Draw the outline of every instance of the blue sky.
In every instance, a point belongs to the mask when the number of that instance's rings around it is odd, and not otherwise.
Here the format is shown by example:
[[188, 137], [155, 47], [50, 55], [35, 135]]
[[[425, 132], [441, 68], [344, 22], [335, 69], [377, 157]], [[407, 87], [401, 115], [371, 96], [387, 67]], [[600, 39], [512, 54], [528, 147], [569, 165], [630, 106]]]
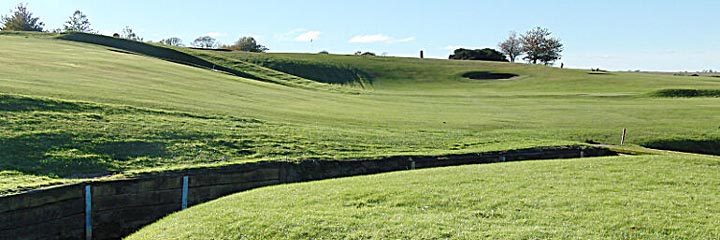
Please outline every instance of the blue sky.
[[166, 1], [134, 0], [112, 1], [86, 0], [2, 0], [0, 10], [5, 15], [19, 2], [27, 2], [29, 9], [45, 23], [47, 28], [59, 28], [76, 9], [84, 11], [97, 31], [104, 34], [119, 32], [128, 25], [146, 40], [158, 40], [172, 36], [180, 37], [186, 45], [201, 35], [210, 35], [229, 45], [241, 36], [253, 36], [273, 52], [315, 52], [326, 50], [332, 53], [352, 53], [359, 50], [387, 54], [393, 56], [416, 56], [422, 48], [429, 57], [445, 58], [457, 47], [474, 48], [495, 47], [511, 30], [521, 33], [536, 26], [548, 28], [566, 44], [562, 61], [567, 67], [580, 68], [598, 67], [613, 70], [633, 70], [694, 71], [706, 69], [720, 70], [720, 21], [717, 16], [720, 5], [718, 0], [675, 0], [572, 1], [568, 0], [522, 1], [447, 0], [441, 1], [370, 0], [354, 1], [331, 0], [195, 1]]

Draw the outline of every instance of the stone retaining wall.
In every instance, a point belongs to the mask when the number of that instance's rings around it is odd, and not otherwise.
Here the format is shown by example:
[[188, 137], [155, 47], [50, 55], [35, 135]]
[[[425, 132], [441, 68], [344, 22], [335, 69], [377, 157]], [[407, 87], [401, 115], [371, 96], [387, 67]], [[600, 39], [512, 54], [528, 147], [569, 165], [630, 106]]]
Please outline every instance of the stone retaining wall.
[[539, 148], [471, 154], [450, 155], [437, 157], [421, 156], [392, 157], [374, 160], [310, 160], [298, 162], [261, 162], [215, 168], [196, 169], [156, 174], [150, 174], [131, 179], [95, 182], [69, 185], [37, 190], [15, 195], [0, 197], [0, 239], [119, 239], [171, 213], [181, 210], [183, 205], [190, 206], [205, 202], [234, 193], [260, 187], [281, 184], [378, 173], [411, 169], [537, 159], [555, 159], [615, 155], [608, 149], [575, 146], [571, 147]]

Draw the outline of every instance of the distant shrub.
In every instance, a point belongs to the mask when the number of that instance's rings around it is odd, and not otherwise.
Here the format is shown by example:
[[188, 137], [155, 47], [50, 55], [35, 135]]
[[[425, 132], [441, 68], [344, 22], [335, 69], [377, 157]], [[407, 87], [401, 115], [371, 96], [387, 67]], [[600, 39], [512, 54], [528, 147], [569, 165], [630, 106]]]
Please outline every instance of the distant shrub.
[[321, 51], [317, 54], [329, 54], [329, 52], [324, 50], [322, 51]]
[[469, 49], [460, 48], [455, 50], [453, 54], [449, 56], [449, 59], [460, 60], [475, 60], [494, 61], [507, 62], [508, 60], [504, 54], [496, 50], [489, 48], [473, 50]]
[[376, 56], [376, 54], [372, 52], [364, 52], [358, 51], [354, 53], [354, 55], [363, 56]]
[[258, 44], [256, 40], [252, 37], [242, 37], [236, 41], [233, 45], [225, 46], [223, 47], [234, 51], [241, 51], [250, 52], [263, 53], [269, 50], [266, 46]]

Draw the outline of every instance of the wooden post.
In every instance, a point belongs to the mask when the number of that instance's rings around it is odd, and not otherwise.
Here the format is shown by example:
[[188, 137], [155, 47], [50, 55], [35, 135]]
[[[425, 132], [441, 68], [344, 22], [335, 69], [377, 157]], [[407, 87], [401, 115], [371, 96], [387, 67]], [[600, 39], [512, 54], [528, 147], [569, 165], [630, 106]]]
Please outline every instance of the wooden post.
[[625, 128], [623, 128], [621, 139], [621, 145], [624, 145], [626, 137], [627, 129]]
[[189, 177], [187, 176], [183, 176], [182, 181], [181, 203], [181, 208], [182, 210], [187, 209], [188, 205], [188, 199]]
[[424, 52], [422, 49], [420, 52], [420, 58], [423, 59], [424, 57]]
[[85, 192], [85, 239], [88, 240], [92, 240], [92, 195], [91, 186], [86, 184], [84, 194]]

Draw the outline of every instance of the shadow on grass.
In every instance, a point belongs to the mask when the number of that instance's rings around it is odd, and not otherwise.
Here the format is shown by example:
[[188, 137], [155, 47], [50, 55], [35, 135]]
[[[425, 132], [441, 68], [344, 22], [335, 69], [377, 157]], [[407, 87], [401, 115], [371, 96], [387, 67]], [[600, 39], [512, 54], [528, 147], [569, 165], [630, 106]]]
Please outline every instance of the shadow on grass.
[[254, 63], [282, 72], [307, 79], [323, 83], [334, 84], [342, 84], [365, 83], [372, 85], [373, 83], [373, 77], [367, 73], [355, 68], [344, 66], [325, 65], [307, 62], [295, 61], [286, 61], [280, 60], [268, 61], [264, 61], [254, 62]]
[[666, 140], [660, 140], [649, 142], [642, 144], [645, 147], [657, 149], [674, 151], [694, 153], [714, 155], [720, 155], [720, 139], [702, 140], [673, 139], [668, 139]]
[[39, 175], [56, 176], [64, 177], [73, 174], [80, 174], [103, 173], [110, 171], [112, 168], [108, 162], [103, 160], [100, 155], [84, 153], [81, 149], [83, 145], [73, 140], [73, 136], [68, 134], [46, 133], [38, 133], [36, 134], [29, 134], [6, 138], [0, 138], [0, 170], [16, 170], [21, 172]]
[[152, 158], [159, 157], [163, 157], [168, 155], [167, 148], [167, 144], [162, 142], [134, 141], [122, 141], [120, 142], [106, 142], [94, 146], [93, 151], [109, 157], [115, 160], [125, 161], [139, 157], [148, 157]]
[[681, 98], [706, 97], [713, 97], [717, 98], [720, 97], [720, 90], [716, 89], [663, 89], [650, 93], [651, 96], [658, 97]]
[[50, 100], [31, 98], [8, 95], [0, 95], [0, 111], [20, 112], [25, 111], [78, 111], [97, 110], [100, 108], [91, 106], [67, 102], [54, 101]]
[[[147, 158], [149, 166], [155, 166], [159, 164], [173, 164], [175, 157], [197, 159], [201, 162], [227, 161], [227, 157], [237, 157], [255, 154], [251, 140], [223, 139], [222, 136], [200, 135], [185, 135], [174, 133], [170, 135], [178, 138], [165, 138], [146, 140], [111, 141], [95, 142], [79, 138], [72, 134], [56, 133], [35, 133], [4, 138], [0, 137], [0, 170], [13, 170], [29, 174], [66, 178], [89, 177], [99, 176], [130, 169], [134, 169], [142, 166], [132, 160], [140, 158]], [[169, 146], [179, 142], [189, 143], [189, 146], [172, 148]], [[164, 159], [158, 162], [157, 158]]]

